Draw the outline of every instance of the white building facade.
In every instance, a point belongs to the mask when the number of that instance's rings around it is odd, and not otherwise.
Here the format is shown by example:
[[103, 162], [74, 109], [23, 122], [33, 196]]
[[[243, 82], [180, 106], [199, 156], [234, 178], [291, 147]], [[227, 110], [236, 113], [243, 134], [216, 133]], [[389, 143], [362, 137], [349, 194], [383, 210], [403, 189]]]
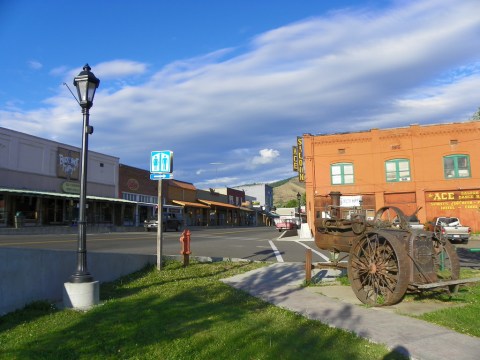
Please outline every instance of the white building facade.
[[244, 190], [246, 199], [250, 201], [254, 204], [254, 207], [258, 207], [267, 212], [271, 212], [273, 205], [273, 188], [266, 184], [254, 184], [252, 185], [244, 185], [236, 187], [233, 187], [233, 189]]
[[[78, 214], [78, 204], [80, 185], [79, 179], [81, 156], [81, 149], [76, 147], [37, 137], [0, 127], [0, 227], [17, 226], [17, 218], [22, 218], [22, 225], [39, 226], [48, 225], [75, 224]], [[118, 198], [118, 182], [119, 158], [90, 151], [88, 155], [87, 184], [87, 221], [91, 223], [114, 224], [122, 225], [124, 208], [133, 203]]]

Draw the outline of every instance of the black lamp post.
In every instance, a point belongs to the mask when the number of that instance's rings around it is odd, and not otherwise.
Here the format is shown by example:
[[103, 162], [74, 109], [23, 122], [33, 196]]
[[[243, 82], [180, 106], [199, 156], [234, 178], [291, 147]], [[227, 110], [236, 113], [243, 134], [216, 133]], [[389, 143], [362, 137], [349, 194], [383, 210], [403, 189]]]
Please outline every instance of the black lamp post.
[[302, 223], [301, 214], [301, 195], [298, 191], [297, 195], [298, 207], [298, 211], [299, 217], [300, 223], [299, 221], [300, 227]]
[[90, 65], [86, 64], [81, 72], [74, 79], [73, 83], [77, 90], [79, 99], [79, 103], [82, 108], [83, 118], [82, 147], [82, 157], [80, 173], [80, 177], [81, 181], [80, 186], [79, 213], [78, 230], [77, 261], [77, 268], [75, 272], [70, 278], [70, 282], [75, 283], [85, 283], [93, 281], [93, 276], [87, 271], [86, 250], [86, 215], [85, 217], [86, 203], [87, 171], [88, 151], [88, 135], [93, 134], [93, 128], [89, 124], [89, 110], [92, 106], [95, 92], [98, 87], [100, 82], [91, 71]]

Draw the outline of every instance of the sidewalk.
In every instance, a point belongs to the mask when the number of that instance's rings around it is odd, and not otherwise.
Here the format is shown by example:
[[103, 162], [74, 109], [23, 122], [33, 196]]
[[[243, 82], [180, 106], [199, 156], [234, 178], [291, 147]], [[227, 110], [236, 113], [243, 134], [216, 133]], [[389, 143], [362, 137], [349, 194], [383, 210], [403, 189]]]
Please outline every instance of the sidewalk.
[[368, 308], [354, 304], [356, 299], [352, 291], [348, 292], [342, 287], [342, 294], [333, 290], [328, 296], [317, 292], [318, 288], [312, 287], [301, 287], [305, 277], [304, 263], [277, 263], [266, 267], [222, 280], [225, 284], [244, 291], [275, 305], [295, 312], [313, 320], [317, 320], [332, 327], [338, 328], [355, 333], [359, 336], [384, 345], [412, 358], [424, 360], [452, 359], [461, 360], [479, 360], [480, 348], [480, 339], [460, 334], [448, 329], [420, 320], [398, 314], [387, 308]]

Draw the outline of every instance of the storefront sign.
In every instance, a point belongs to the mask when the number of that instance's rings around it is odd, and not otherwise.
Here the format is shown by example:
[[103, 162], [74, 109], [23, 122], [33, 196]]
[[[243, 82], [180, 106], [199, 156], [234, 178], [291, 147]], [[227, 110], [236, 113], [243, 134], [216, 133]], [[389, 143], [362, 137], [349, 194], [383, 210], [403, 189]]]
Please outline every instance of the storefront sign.
[[343, 207], [356, 207], [361, 205], [362, 200], [362, 196], [361, 195], [357, 195], [355, 196], [340, 196], [340, 206]]
[[57, 176], [63, 178], [75, 180], [79, 178], [80, 152], [58, 147], [57, 172]]
[[292, 146], [292, 159], [293, 171], [297, 172], [298, 170], [298, 151], [297, 146]]
[[301, 136], [297, 136], [297, 146], [298, 170], [298, 178], [300, 182], [305, 182], [305, 176], [303, 160], [303, 139]]
[[66, 181], [62, 183], [62, 188], [63, 192], [68, 193], [75, 194], [79, 194], [80, 192], [80, 183]]
[[128, 178], [127, 185], [128, 189], [132, 191], [135, 191], [139, 189], [139, 183], [136, 179], [130, 178], [129, 180]]
[[480, 209], [480, 190], [466, 190], [464, 191], [456, 191], [434, 192], [426, 192], [426, 201], [429, 206], [439, 207], [442, 210], [467, 209]]

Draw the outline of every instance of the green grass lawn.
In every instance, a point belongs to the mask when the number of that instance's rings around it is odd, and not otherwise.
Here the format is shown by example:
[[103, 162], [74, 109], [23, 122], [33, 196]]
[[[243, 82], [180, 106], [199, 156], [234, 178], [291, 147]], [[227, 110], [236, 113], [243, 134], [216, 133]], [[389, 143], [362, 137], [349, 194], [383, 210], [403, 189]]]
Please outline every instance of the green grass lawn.
[[0, 359], [276, 359], [381, 359], [386, 356], [390, 359], [403, 359], [400, 355], [390, 353], [385, 347], [371, 343], [345, 331], [335, 329], [271, 305], [226, 285], [218, 280], [264, 265], [253, 263], [223, 263], [205, 264], [193, 263], [185, 269], [177, 262], [167, 262], [165, 268], [159, 272], [153, 267], [101, 286], [102, 304], [87, 312], [80, 312], [72, 310], [59, 310], [50, 304], [42, 302], [35, 303], [22, 310], [0, 317]]
[[[465, 286], [461, 286], [458, 292], [452, 295], [444, 294], [426, 293], [412, 296], [414, 301], [437, 301], [448, 302], [459, 306], [452, 307], [418, 316], [418, 318], [449, 328], [458, 332], [473, 336], [480, 337], [480, 283], [476, 282]], [[467, 278], [480, 277], [480, 270], [473, 270], [461, 269], [460, 278]]]
[[[455, 305], [451, 307], [414, 317], [449, 328], [460, 333], [466, 334], [480, 338], [480, 299], [480, 282], [476, 282], [460, 286], [459, 291], [455, 294], [449, 294], [443, 290], [425, 291], [418, 293], [408, 293], [402, 301], [407, 302], [443, 302]], [[460, 276], [461, 279], [474, 278], [480, 278], [480, 270], [461, 269]], [[337, 283], [346, 286], [350, 286], [347, 275], [337, 278]], [[313, 284], [312, 286], [327, 286], [330, 284], [321, 284], [317, 285]]]

